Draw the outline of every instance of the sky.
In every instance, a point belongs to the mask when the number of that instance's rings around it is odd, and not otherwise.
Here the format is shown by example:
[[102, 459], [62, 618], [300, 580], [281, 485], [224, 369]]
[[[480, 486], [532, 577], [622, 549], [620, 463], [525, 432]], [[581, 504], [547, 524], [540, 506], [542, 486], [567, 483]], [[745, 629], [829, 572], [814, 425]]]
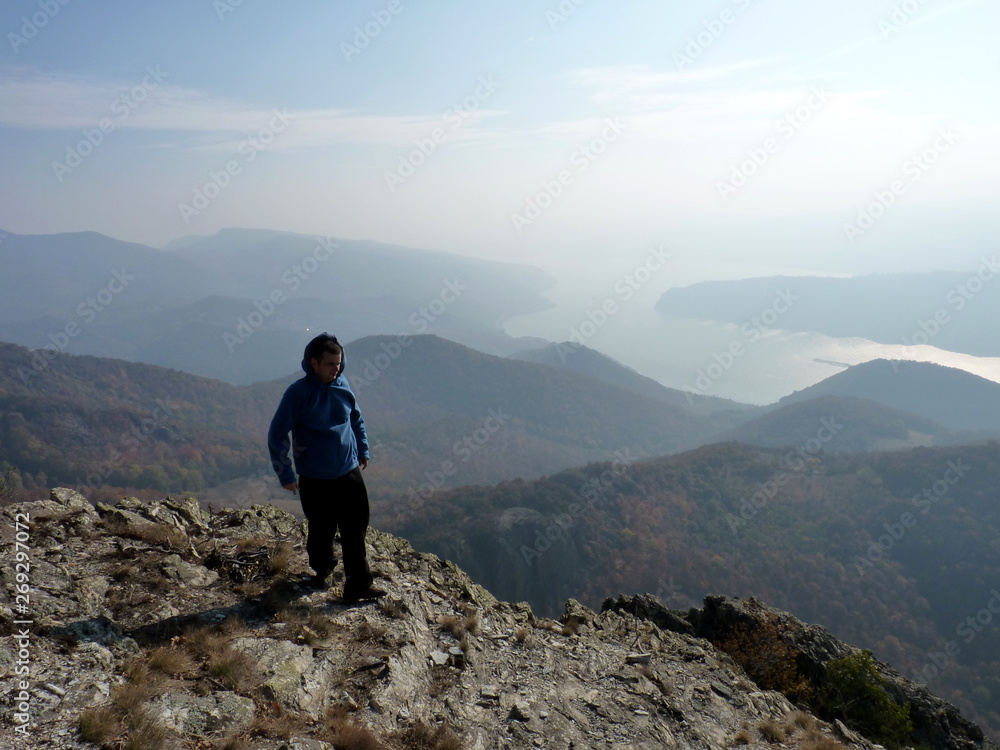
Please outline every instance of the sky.
[[859, 273], [972, 267], [997, 248], [1000, 153], [1000, 4], [986, 0], [843, 0], [835, 4], [766, 0], [655, 2], [644, 0], [507, 0], [496, 3], [419, 0], [278, 3], [261, 0], [181, 0], [152, 4], [103, 0], [6, 0], [0, 20], [0, 230], [30, 234], [89, 230], [158, 247], [183, 235], [208, 235], [236, 225], [381, 241], [561, 270], [607, 266], [622, 257], [641, 258], [651, 245], [728, 273]]

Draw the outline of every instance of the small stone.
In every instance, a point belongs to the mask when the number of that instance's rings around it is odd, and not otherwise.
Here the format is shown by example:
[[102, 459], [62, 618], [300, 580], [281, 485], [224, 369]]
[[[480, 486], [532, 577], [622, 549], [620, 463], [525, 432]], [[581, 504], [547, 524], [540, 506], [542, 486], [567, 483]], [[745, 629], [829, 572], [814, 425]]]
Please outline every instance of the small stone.
[[400, 720], [407, 721], [412, 717], [408, 709], [404, 706], [405, 707], [401, 707], [397, 714], [397, 718]]
[[431, 651], [430, 657], [436, 666], [443, 666], [447, 665], [450, 657], [448, 654], [439, 650]]
[[649, 712], [643, 709], [636, 709], [635, 711], [634, 709], [634, 714], [638, 716], [650, 716]]
[[732, 700], [733, 696], [733, 691], [728, 687], [718, 682], [712, 682], [711, 687], [714, 691], [727, 700]]
[[50, 692], [60, 697], [64, 697], [66, 695], [66, 691], [58, 686], [51, 683], [44, 683], [43, 687]]
[[350, 710], [354, 711], [358, 709], [359, 707], [357, 703], [351, 696], [347, 691], [343, 691], [341, 698], [341, 702]]
[[492, 685], [486, 685], [481, 688], [480, 693], [481, 697], [488, 700], [499, 700], [499, 693], [496, 687]]
[[544, 719], [542, 720], [547, 719], [549, 715], [547, 711], [541, 710], [543, 711], [539, 711], [539, 718]]
[[649, 664], [651, 659], [651, 654], [647, 653], [629, 653], [626, 657], [626, 664]]
[[527, 701], [520, 699], [514, 701], [510, 711], [509, 718], [525, 722], [529, 721], [531, 717], [530, 712], [530, 706]]

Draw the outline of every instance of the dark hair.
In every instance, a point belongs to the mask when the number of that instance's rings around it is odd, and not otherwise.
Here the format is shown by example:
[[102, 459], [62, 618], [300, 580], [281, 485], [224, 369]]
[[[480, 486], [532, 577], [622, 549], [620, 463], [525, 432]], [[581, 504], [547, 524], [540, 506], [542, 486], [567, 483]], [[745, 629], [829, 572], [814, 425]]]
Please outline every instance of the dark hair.
[[310, 349], [309, 354], [309, 359], [313, 359], [321, 361], [325, 353], [329, 353], [343, 357], [343, 349], [338, 342], [332, 339], [322, 339], [314, 344]]

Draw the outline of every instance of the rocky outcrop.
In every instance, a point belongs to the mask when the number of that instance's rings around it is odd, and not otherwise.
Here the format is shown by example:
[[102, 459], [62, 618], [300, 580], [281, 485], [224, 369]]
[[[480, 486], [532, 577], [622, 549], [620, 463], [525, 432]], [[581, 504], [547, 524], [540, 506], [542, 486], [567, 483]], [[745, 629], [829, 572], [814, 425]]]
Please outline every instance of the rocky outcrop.
[[[664, 629], [694, 635], [716, 644], [736, 632], [756, 632], [762, 624], [773, 623], [785, 642], [791, 646], [799, 669], [812, 685], [821, 688], [827, 680], [830, 662], [854, 655], [859, 650], [836, 639], [822, 626], [804, 623], [788, 613], [768, 607], [755, 597], [745, 600], [721, 596], [706, 596], [703, 608], [694, 608], [686, 612], [671, 611], [653, 597], [642, 595], [607, 600], [604, 605], [605, 610], [631, 613]], [[912, 738], [919, 746], [941, 750], [971, 750], [994, 747], [977, 725], [963, 717], [954, 705], [931, 694], [927, 688], [900, 675], [890, 666], [873, 658], [873, 663], [891, 698], [900, 706], [908, 705], [913, 726]]]
[[[331, 591], [306, 588], [303, 525], [273, 506], [205, 513], [193, 499], [145, 504], [133, 499], [95, 509], [77, 493], [59, 489], [46, 501], [2, 508], [4, 544], [12, 550], [15, 514], [26, 523], [31, 588], [26, 609], [12, 596], [18, 573], [6, 564], [0, 615], [7, 635], [0, 646], [0, 689], [14, 698], [24, 683], [31, 747], [88, 748], [126, 744], [163, 749], [174, 747], [330, 748], [336, 746], [384, 748], [723, 748], [735, 745], [871, 749], [872, 745], [845, 727], [825, 723], [793, 706], [782, 694], [760, 688], [710, 639], [733, 619], [757, 616], [760, 603], [710, 597], [704, 609], [678, 614], [650, 596], [614, 599], [599, 614], [570, 599], [558, 621], [538, 618], [526, 604], [499, 601], [450, 562], [414, 551], [404, 540], [372, 530], [369, 536], [370, 562], [386, 595], [377, 601], [348, 604], [338, 597], [339, 580]], [[802, 625], [801, 653], [822, 660], [851, 648]], [[18, 699], [3, 706], [2, 746], [25, 746]], [[993, 748], [966, 731], [967, 743], [939, 747]], [[27, 638], [17, 641], [18, 620], [30, 620]]]

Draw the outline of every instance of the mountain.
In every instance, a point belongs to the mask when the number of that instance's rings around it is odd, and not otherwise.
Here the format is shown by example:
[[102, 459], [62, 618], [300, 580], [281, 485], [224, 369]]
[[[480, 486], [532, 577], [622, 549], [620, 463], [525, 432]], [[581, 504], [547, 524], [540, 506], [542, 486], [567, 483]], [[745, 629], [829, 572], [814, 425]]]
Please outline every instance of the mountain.
[[823, 442], [823, 451], [854, 452], [889, 450], [963, 442], [962, 437], [965, 433], [957, 434], [932, 421], [866, 399], [843, 396], [819, 396], [802, 401], [794, 401], [743, 423], [718, 437], [722, 440], [733, 440], [748, 444], [768, 447], [803, 446], [819, 440], [818, 435], [830, 434], [830, 440]]
[[[35, 745], [65, 748], [107, 747], [346, 748], [396, 750], [489, 747], [620, 748], [770, 746], [862, 750], [907, 746], [939, 750], [997, 750], [994, 743], [950, 705], [864, 652], [759, 601], [710, 596], [689, 612], [671, 611], [650, 595], [607, 599], [598, 613], [569, 599], [559, 620], [537, 617], [529, 606], [499, 600], [450, 562], [414, 550], [405, 540], [371, 530], [369, 558], [385, 597], [349, 605], [334, 592], [306, 589], [303, 525], [273, 506], [204, 511], [195, 499], [162, 498], [145, 503], [132, 498], [95, 506], [73, 491], [56, 487], [45, 500], [0, 507], [5, 528], [30, 528], [32, 549], [30, 693], [10, 651], [0, 684], [11, 696], [23, 689], [35, 713], [8, 712], [0, 737], [9, 748], [22, 743], [22, 730], [29, 730]], [[24, 633], [24, 617], [0, 602], [0, 619], [7, 634]]]
[[862, 337], [879, 343], [912, 346], [926, 343], [943, 349], [979, 356], [1000, 356], [1000, 344], [992, 332], [994, 322], [1000, 315], [1000, 264], [995, 257], [983, 258], [972, 272], [950, 272], [879, 274], [847, 278], [811, 277], [776, 277], [706, 282], [670, 289], [662, 295], [655, 308], [663, 313], [750, 326], [755, 316], [767, 327], [793, 331], [812, 331], [839, 338]]
[[0, 339], [33, 348], [142, 361], [241, 384], [273, 379], [287, 372], [282, 362], [293, 361], [310, 334], [329, 329], [344, 341], [373, 334], [412, 335], [433, 332], [500, 355], [525, 347], [531, 340], [515, 341], [502, 332], [498, 323], [508, 317], [537, 311], [551, 304], [540, 294], [554, 281], [537, 268], [381, 244], [262, 230], [229, 229], [207, 238], [191, 236], [161, 249], [123, 242], [92, 232], [55, 235], [9, 235], [0, 246], [0, 262], [5, 270], [0, 282]]
[[925, 362], [893, 361], [879, 359], [853, 366], [814, 385], [791, 394], [778, 401], [781, 406], [829, 395], [863, 398], [934, 421], [951, 430], [964, 430], [995, 434], [1000, 431], [1000, 385], [962, 370]]
[[[427, 335], [407, 337], [369, 337], [346, 343], [346, 375], [358, 395], [372, 441], [373, 461], [368, 473], [372, 497], [399, 500], [401, 495], [418, 498], [443, 487], [539, 476], [627, 451], [633, 456], [654, 456], [698, 445], [718, 429], [710, 420], [681, 408], [565, 370], [484, 354], [439, 337]], [[289, 374], [278, 380], [243, 387], [138, 362], [54, 353], [46, 355], [9, 344], [0, 344], [0, 464], [16, 465], [30, 484], [39, 483], [37, 475], [62, 483], [167, 491], [197, 491], [216, 501], [243, 504], [251, 497], [281, 502], [283, 494], [273, 478], [266, 452], [266, 431], [285, 386], [300, 376], [301, 349], [282, 366]]]
[[492, 486], [443, 490], [407, 514], [379, 515], [379, 526], [408, 539], [417, 548], [451, 559], [503, 599], [524, 600], [547, 615], [569, 594], [591, 607], [618, 590], [651, 592], [671, 606], [692, 606], [699, 592], [718, 591], [740, 597], [758, 596], [804, 620], [823, 623], [837, 637], [869, 649], [908, 675], [918, 676], [983, 724], [1000, 729], [1000, 673], [992, 666], [1000, 660], [1000, 597], [995, 591], [1000, 575], [1000, 508], [995, 499], [1000, 481], [1000, 446], [997, 442], [864, 454], [827, 452], [830, 432], [817, 425], [812, 439], [791, 448], [760, 448], [725, 442], [654, 460], [619, 459], [562, 472], [533, 481], [513, 480]]
[[737, 424], [749, 418], [760, 409], [754, 406], [712, 396], [699, 395], [696, 399], [683, 391], [667, 387], [599, 352], [574, 342], [561, 342], [509, 354], [511, 358], [563, 368], [598, 379], [629, 391], [702, 414], [715, 414], [724, 415], [719, 423]]

